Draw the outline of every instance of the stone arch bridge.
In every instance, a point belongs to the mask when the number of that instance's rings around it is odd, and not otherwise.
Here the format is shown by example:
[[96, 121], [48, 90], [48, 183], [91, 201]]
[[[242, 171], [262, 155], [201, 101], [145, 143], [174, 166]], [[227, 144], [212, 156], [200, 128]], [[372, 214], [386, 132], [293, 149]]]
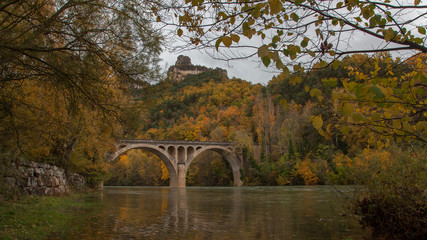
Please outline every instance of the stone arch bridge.
[[184, 141], [160, 140], [127, 139], [126, 139], [116, 144], [117, 151], [108, 156], [107, 161], [112, 161], [129, 150], [134, 149], [142, 149], [151, 152], [159, 157], [167, 167], [170, 177], [170, 187], [186, 187], [186, 176], [188, 168], [191, 163], [197, 156], [203, 152], [210, 150], [217, 152], [223, 156], [229, 163], [232, 169], [234, 182], [234, 186], [242, 186], [240, 171], [242, 163], [237, 157], [235, 151], [237, 147], [237, 143], [221, 142]]

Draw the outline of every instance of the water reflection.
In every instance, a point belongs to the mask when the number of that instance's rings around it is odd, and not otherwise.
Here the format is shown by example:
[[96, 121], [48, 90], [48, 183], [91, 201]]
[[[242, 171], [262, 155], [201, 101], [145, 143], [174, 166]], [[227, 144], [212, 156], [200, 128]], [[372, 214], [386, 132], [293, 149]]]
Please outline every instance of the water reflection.
[[171, 188], [139, 187], [106, 187], [100, 200], [101, 207], [93, 213], [88, 225], [78, 233], [68, 239], [348, 239], [361, 239], [366, 235], [355, 221], [341, 217], [338, 212], [334, 198], [335, 194], [327, 187], [253, 187], [231, 188], [183, 188], [175, 189]]

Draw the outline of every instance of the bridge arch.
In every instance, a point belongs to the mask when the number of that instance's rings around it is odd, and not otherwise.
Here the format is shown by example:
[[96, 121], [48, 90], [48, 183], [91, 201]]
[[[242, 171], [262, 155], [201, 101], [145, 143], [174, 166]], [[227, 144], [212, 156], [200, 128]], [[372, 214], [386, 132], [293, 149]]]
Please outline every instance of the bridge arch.
[[176, 164], [172, 161], [169, 161], [172, 157], [170, 153], [174, 153], [173, 151], [169, 153], [169, 149], [168, 151], [166, 151], [164, 145], [162, 148], [161, 146], [157, 147], [148, 144], [140, 143], [138, 144], [126, 145], [118, 150], [109, 157], [108, 162], [113, 161], [123, 154], [130, 150], [135, 149], [141, 149], [152, 153], [159, 157], [161, 160], [165, 165], [169, 173], [170, 179], [170, 186], [174, 187], [179, 185], [178, 184], [178, 177], [177, 168]]
[[241, 167], [239, 161], [235, 156], [234, 150], [230, 149], [229, 147], [215, 146], [206, 146], [204, 147], [198, 148], [196, 147], [197, 150], [193, 153], [191, 155], [188, 159], [187, 165], [190, 166], [190, 165], [195, 158], [201, 154], [207, 151], [214, 151], [218, 153], [226, 159], [226, 160], [230, 165], [232, 169], [233, 176], [234, 186], [240, 186], [243, 184], [241, 180], [241, 175], [240, 171]]

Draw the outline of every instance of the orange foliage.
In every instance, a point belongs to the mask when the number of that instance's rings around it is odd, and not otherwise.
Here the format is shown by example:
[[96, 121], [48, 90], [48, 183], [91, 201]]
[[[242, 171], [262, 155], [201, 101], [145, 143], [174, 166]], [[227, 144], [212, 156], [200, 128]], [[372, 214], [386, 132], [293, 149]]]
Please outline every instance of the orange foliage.
[[314, 185], [318, 183], [319, 182], [319, 178], [314, 174], [310, 168], [310, 161], [309, 159], [305, 159], [305, 160], [298, 164], [297, 164], [295, 172], [295, 175], [299, 175], [303, 178], [306, 185]]

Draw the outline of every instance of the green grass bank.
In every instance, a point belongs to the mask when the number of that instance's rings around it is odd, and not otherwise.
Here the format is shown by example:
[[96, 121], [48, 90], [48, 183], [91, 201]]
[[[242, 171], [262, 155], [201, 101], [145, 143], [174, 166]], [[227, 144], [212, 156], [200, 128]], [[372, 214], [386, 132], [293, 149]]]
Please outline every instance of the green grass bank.
[[83, 194], [74, 194], [62, 197], [40, 196], [26, 196], [14, 201], [8, 201], [0, 200], [0, 239], [5, 240], [20, 239], [18, 240], [31, 239], [61, 239], [79, 229], [85, 222], [85, 216], [89, 215], [90, 210], [94, 208], [96, 204], [92, 201], [84, 201], [90, 197], [96, 197], [96, 193], [87, 193]]

